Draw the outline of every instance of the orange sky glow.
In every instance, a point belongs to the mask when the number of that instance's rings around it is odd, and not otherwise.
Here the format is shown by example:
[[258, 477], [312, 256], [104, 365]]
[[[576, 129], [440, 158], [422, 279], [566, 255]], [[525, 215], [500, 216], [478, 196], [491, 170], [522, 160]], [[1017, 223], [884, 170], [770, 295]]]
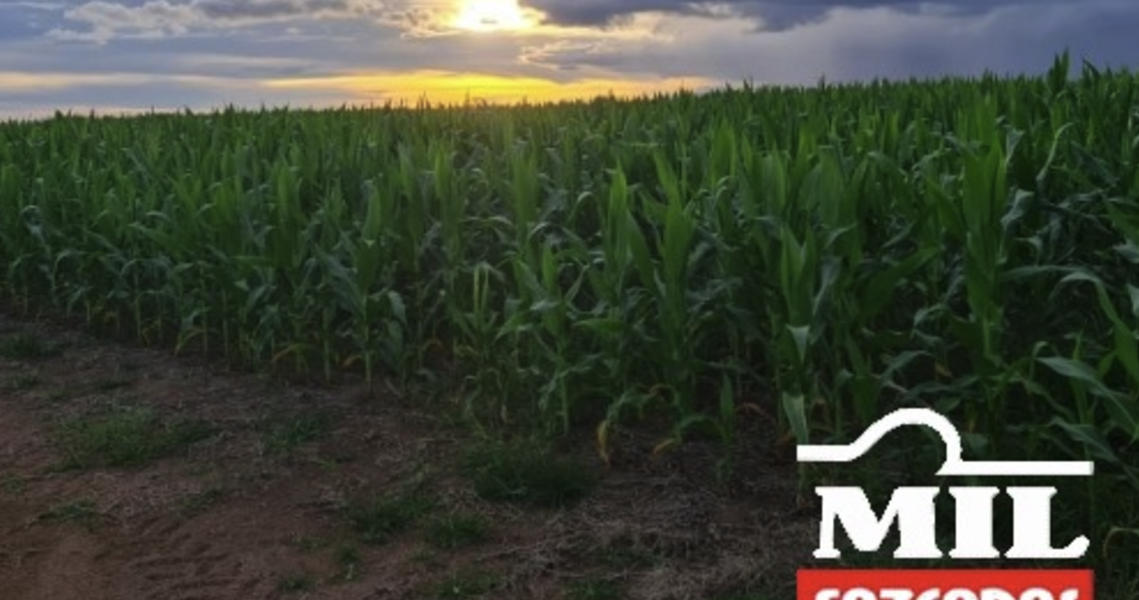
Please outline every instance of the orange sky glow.
[[369, 73], [323, 77], [272, 80], [264, 82], [264, 86], [273, 89], [303, 89], [342, 94], [352, 98], [357, 102], [392, 102], [396, 104], [414, 105], [424, 97], [432, 104], [456, 105], [471, 101], [496, 105], [516, 104], [525, 101], [534, 104], [567, 100], [589, 99], [601, 96], [634, 97], [681, 90], [694, 90], [715, 85], [715, 81], [698, 78], [620, 79], [585, 79], [564, 83], [532, 77], [461, 73], [433, 70], [411, 72]]

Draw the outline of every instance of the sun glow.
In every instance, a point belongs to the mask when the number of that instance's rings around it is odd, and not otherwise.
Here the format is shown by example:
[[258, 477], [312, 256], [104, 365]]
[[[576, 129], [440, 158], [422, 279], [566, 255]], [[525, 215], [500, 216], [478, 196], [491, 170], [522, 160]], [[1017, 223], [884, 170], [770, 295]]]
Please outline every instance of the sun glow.
[[586, 100], [602, 96], [632, 97], [681, 89], [706, 88], [719, 82], [698, 77], [637, 79], [626, 77], [616, 78], [598, 77], [559, 82], [543, 78], [428, 70], [422, 71], [361, 73], [322, 77], [268, 80], [261, 83], [267, 88], [317, 92], [336, 98], [329, 105], [341, 105], [346, 99], [352, 102], [389, 102], [415, 107], [420, 100], [428, 100], [433, 106], [474, 104], [510, 105], [522, 102], [538, 103], [568, 100]]
[[519, 6], [517, 0], [464, 0], [453, 22], [454, 26], [468, 31], [483, 32], [526, 29], [534, 26], [536, 21], [533, 16]]

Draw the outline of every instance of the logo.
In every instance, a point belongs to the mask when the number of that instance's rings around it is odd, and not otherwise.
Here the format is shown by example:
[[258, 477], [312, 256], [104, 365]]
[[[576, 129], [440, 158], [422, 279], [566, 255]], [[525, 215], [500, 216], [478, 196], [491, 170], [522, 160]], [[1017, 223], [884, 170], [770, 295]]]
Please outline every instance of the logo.
[[[939, 487], [896, 487], [881, 517], [877, 516], [862, 488], [821, 486], [814, 489], [822, 502], [818, 547], [813, 554], [816, 559], [840, 559], [842, 554], [835, 544], [836, 525], [842, 526], [855, 549], [861, 552], [879, 551], [892, 525], [896, 525], [900, 542], [893, 554], [895, 559], [912, 560], [949, 558], [953, 560], [1010, 558], [1014, 559], [1079, 560], [1088, 551], [1089, 540], [1083, 535], [1058, 548], [1052, 540], [1051, 502], [1058, 489], [1051, 486], [971, 486], [947, 488], [955, 508], [954, 546], [946, 553], [937, 541], [935, 516]], [[798, 574], [798, 600], [1092, 600], [1093, 574], [1088, 569], [1015, 570], [975, 569], [943, 570], [915, 569], [863, 570], [801, 569]], [[946, 460], [936, 474], [940, 476], [1028, 476], [1051, 477], [1067, 476], [1090, 477], [1094, 472], [1093, 462], [964, 461], [959, 431], [943, 416], [929, 409], [900, 409], [873, 423], [857, 440], [847, 446], [801, 445], [797, 447], [797, 462], [849, 463], [864, 455], [885, 435], [901, 426], [916, 425], [932, 428], [944, 443]], [[1012, 545], [1002, 550], [993, 546], [994, 499], [1003, 492], [1012, 499]]]

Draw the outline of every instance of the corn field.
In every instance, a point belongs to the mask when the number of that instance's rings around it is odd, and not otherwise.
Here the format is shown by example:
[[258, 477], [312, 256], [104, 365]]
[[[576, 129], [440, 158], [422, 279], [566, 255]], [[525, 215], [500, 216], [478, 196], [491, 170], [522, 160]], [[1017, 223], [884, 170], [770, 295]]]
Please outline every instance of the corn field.
[[602, 452], [616, 430], [651, 415], [672, 425], [670, 444], [698, 434], [732, 442], [747, 408], [765, 410], [802, 443], [848, 439], [887, 409], [927, 405], [967, 423], [970, 455], [1006, 459], [1041, 453], [1086, 460], [1139, 486], [1139, 77], [1087, 65], [1073, 78], [1065, 54], [1046, 75], [792, 88], [743, 88], [540, 106], [224, 111], [99, 119], [74, 116], [0, 126], [0, 299], [20, 313], [68, 314], [98, 329], [177, 350], [203, 350], [245, 365], [333, 378], [347, 371], [406, 382], [444, 366], [454, 372], [458, 396], [472, 413], [534, 418], [553, 434], [583, 424], [595, 427]]

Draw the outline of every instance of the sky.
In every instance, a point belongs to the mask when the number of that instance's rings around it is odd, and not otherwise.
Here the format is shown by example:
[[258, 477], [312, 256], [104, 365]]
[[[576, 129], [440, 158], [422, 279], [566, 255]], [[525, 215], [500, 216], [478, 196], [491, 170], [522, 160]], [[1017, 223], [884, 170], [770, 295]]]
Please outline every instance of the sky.
[[314, 107], [394, 103], [483, 101], [492, 103], [535, 102], [610, 94], [625, 96], [680, 89], [699, 90], [739, 84], [813, 85], [823, 77], [832, 82], [959, 75], [1040, 73], [1049, 68], [1056, 53], [1069, 49], [1076, 64], [1085, 59], [1101, 67], [1139, 67], [1139, 0], [944, 0], [928, 2], [901, 0], [740, 0], [717, 2], [649, 0], [0, 0], [0, 118], [18, 118], [62, 111], [113, 113], [188, 109], [203, 111], [228, 105]]

